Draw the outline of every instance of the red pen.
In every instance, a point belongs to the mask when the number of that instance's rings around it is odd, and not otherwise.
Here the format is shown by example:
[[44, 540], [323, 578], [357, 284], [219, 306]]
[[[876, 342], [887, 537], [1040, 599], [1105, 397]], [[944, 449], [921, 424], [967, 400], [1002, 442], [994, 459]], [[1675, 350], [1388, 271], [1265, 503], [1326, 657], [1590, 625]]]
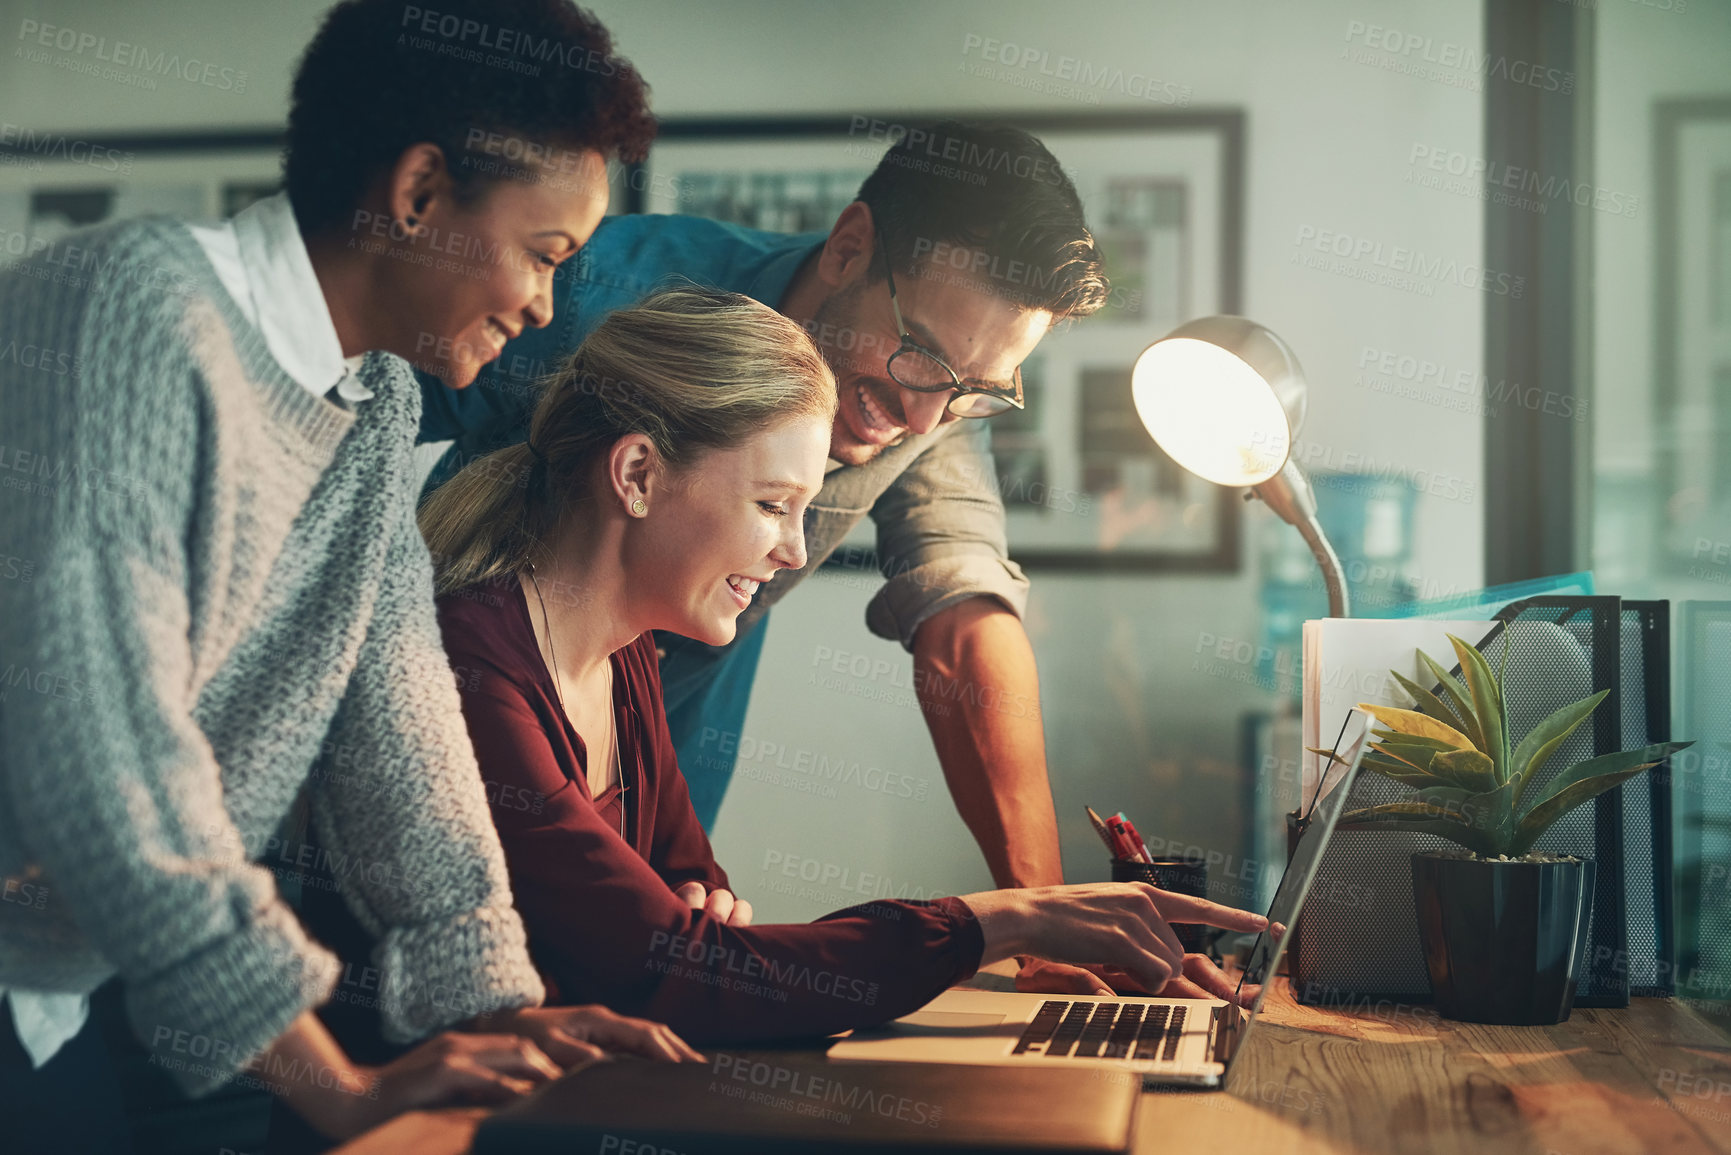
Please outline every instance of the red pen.
[[1121, 818], [1114, 816], [1106, 819], [1107, 826], [1114, 839], [1115, 856], [1124, 861], [1138, 861], [1137, 856]]
[[1134, 848], [1139, 851], [1143, 862], [1152, 863], [1152, 857], [1147, 848], [1145, 841], [1129, 819], [1125, 819], [1124, 824], [1129, 839]]
[[1111, 851], [1114, 858], [1125, 859], [1125, 852], [1122, 837], [1115, 817], [1107, 817], [1104, 822], [1111, 842]]
[[1116, 824], [1114, 828], [1119, 834], [1123, 841], [1126, 851], [1125, 857], [1130, 861], [1141, 861], [1135, 840], [1131, 833], [1128, 820], [1123, 811], [1119, 811], [1110, 821]]

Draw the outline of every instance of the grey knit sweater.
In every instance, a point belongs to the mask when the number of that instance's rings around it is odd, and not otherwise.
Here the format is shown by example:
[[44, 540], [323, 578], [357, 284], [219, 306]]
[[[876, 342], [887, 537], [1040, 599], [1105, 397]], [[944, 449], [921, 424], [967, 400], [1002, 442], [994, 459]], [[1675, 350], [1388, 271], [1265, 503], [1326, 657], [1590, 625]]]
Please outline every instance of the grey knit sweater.
[[404, 1042], [481, 1011], [541, 1001], [434, 615], [430, 562], [414, 521], [419, 387], [401, 359], [370, 354], [360, 375], [377, 396], [352, 414], [310, 394], [285, 373], [221, 287], [195, 239], [176, 221], [149, 218], [81, 233], [0, 272], [0, 877], [0, 986], [85, 993], [118, 973], [136, 1033], [192, 1093], [216, 1086], [332, 990], [336, 960], [304, 934], [259, 856], [304, 787], [338, 884], [362, 923], [379, 936], [380, 1002], [388, 1035]]

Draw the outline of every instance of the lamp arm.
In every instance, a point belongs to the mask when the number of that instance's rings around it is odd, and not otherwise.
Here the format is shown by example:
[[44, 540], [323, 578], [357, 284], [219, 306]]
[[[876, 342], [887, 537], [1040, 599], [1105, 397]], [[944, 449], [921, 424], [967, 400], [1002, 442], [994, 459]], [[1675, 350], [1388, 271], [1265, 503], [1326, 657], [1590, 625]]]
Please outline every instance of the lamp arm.
[[1323, 573], [1328, 596], [1330, 617], [1350, 617], [1350, 602], [1342, 567], [1335, 551], [1323, 532], [1317, 519], [1314, 495], [1310, 485], [1297, 465], [1288, 459], [1278, 474], [1253, 488], [1252, 492], [1284, 520], [1295, 527], [1309, 546]]
[[1341, 564], [1331, 544], [1322, 532], [1316, 519], [1313, 515], [1297, 524], [1297, 528], [1315, 556], [1324, 576], [1329, 602], [1329, 616], [1336, 618], [1350, 617], [1350, 601]]

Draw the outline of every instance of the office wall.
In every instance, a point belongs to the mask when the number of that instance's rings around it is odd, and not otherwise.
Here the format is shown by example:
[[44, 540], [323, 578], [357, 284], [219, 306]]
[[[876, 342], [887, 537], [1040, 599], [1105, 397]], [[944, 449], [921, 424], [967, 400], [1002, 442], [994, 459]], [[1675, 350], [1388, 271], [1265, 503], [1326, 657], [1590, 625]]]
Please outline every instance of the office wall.
[[[1621, 210], [1593, 213], [1594, 277], [1591, 309], [1594, 370], [1598, 385], [1593, 443], [1595, 486], [1593, 562], [1602, 581], [1628, 596], [1724, 598], [1728, 576], [1722, 564], [1666, 572], [1655, 557], [1664, 520], [1685, 521], [1687, 512], [1673, 508], [1669, 520], [1655, 514], [1673, 495], [1655, 493], [1656, 458], [1682, 430], [1710, 430], [1716, 418], [1706, 404], [1680, 416], [1674, 411], [1659, 412], [1655, 403], [1655, 247], [1658, 215], [1654, 120], [1658, 102], [1731, 97], [1731, 5], [1666, 0], [1652, 5], [1608, 4], [1598, 10], [1594, 92], [1595, 198], [1600, 205], [1617, 204]], [[1685, 225], [1682, 245], [1700, 253], [1706, 244], [1700, 216]], [[1731, 524], [1712, 531], [1696, 527], [1717, 544], [1731, 537]], [[1683, 493], [1682, 504], [1701, 495]]]
[[1653, 371], [1653, 251], [1656, 207], [1653, 123], [1657, 101], [1731, 95], [1727, 63], [1731, 45], [1731, 6], [1711, 3], [1691, 4], [1668, 0], [1661, 5], [1606, 4], [1598, 13], [1594, 89], [1596, 188], [1619, 194], [1618, 206], [1634, 201], [1633, 210], [1595, 213], [1594, 355], [1598, 376], [1622, 387], [1605, 389], [1597, 429], [1597, 457], [1600, 468], [1613, 473], [1644, 473], [1653, 438], [1650, 383]]
[[[920, 3], [898, 0], [865, 7], [783, 0], [719, 3], [608, 0], [595, 6], [653, 85], [656, 108], [666, 115], [1091, 107], [967, 70], [986, 38], [1158, 78], [1194, 106], [1242, 107], [1249, 117], [1245, 309], [1295, 346], [1312, 382], [1310, 419], [1301, 437], [1329, 464], [1355, 453], [1373, 469], [1409, 468], [1439, 493], [1419, 499], [1415, 571], [1431, 594], [1472, 587], [1482, 578], [1481, 419], [1454, 394], [1399, 376], [1407, 364], [1429, 363], [1450, 376], [1480, 366], [1483, 292], [1447, 272], [1395, 287], [1367, 282], [1397, 247], [1440, 257], [1450, 271], [1478, 266], [1483, 223], [1477, 195], [1424, 186], [1482, 153], [1481, 78], [1447, 63], [1481, 44], [1480, 5], [1472, 0], [1275, 0]], [[868, 583], [824, 576], [775, 611], [746, 734], [753, 746], [717, 828], [717, 849], [763, 917], [809, 917], [859, 894], [958, 892], [988, 884], [983, 866], [953, 810], [909, 690], [907, 657], [863, 629]], [[1132, 812], [1146, 832], [1225, 853], [1243, 853], [1245, 771], [1239, 764], [1239, 718], [1267, 695], [1237, 679], [1254, 671], [1212, 655], [1207, 639], [1254, 640], [1258, 623], [1255, 544], [1268, 515], [1248, 510], [1244, 570], [1230, 577], [1095, 577], [1036, 573], [1028, 624], [1041, 665], [1048, 748], [1071, 878], [1104, 877], [1098, 849], [1079, 816], [1082, 803]], [[73, 134], [280, 123], [292, 64], [325, 6], [315, 0], [255, 4], [0, 0], [0, 35], [15, 41], [29, 19], [204, 58], [247, 75], [243, 91], [168, 80], [149, 90], [0, 51], [0, 120]], [[819, 648], [880, 659], [895, 672], [840, 690], [812, 683]], [[868, 785], [830, 784], [834, 796], [805, 791], [813, 776], [774, 768], [804, 752], [857, 766]], [[1168, 108], [1107, 91], [1102, 106]], [[1314, 248], [1317, 241], [1344, 246], [1344, 259]], [[891, 702], [861, 699], [857, 692], [884, 689]], [[791, 753], [764, 757], [763, 742]]]

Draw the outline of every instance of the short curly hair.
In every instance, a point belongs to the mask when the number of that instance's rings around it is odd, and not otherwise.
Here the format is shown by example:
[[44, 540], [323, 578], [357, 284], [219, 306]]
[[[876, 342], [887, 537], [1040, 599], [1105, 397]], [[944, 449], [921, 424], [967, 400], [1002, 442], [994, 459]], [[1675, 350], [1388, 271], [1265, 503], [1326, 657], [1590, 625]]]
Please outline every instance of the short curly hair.
[[481, 196], [488, 184], [524, 170], [497, 164], [465, 164], [460, 158], [483, 141], [515, 143], [505, 157], [590, 149], [631, 162], [645, 157], [657, 124], [647, 105], [648, 87], [631, 63], [614, 53], [611, 34], [596, 18], [568, 0], [431, 0], [436, 9], [390, 0], [345, 0], [330, 11], [301, 60], [293, 83], [285, 162], [285, 185], [303, 233], [338, 227], [357, 206], [367, 187], [415, 143], [432, 142], [445, 153], [459, 201]]

